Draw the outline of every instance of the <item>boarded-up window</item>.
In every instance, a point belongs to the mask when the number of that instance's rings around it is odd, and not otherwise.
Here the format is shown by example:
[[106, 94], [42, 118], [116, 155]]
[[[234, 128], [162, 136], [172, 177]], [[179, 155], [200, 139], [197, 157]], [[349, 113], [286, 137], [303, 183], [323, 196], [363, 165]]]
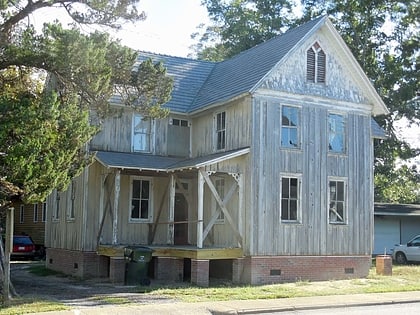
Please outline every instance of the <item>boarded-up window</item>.
[[321, 48], [317, 41], [312, 47], [308, 49], [307, 54], [307, 81], [314, 83], [326, 83], [326, 54]]

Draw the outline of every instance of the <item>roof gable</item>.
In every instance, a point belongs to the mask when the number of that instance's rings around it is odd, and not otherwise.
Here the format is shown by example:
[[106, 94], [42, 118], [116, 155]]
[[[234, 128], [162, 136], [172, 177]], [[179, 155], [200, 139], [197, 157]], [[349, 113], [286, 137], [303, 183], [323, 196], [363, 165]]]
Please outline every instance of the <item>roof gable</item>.
[[140, 52], [138, 59], [139, 63], [149, 57], [154, 61], [162, 61], [167, 70], [168, 75], [174, 78], [174, 87], [171, 100], [164, 105], [173, 112], [190, 113], [204, 109], [211, 105], [224, 102], [247, 93], [251, 93], [260, 87], [265, 78], [269, 76], [279, 64], [285, 61], [301, 44], [322, 27], [326, 31], [341, 50], [341, 55], [349, 65], [355, 78], [363, 87], [373, 108], [373, 114], [384, 114], [388, 112], [385, 105], [344, 42], [327, 17], [323, 16], [297, 27], [243, 52], [232, 58], [221, 62], [211, 62]]

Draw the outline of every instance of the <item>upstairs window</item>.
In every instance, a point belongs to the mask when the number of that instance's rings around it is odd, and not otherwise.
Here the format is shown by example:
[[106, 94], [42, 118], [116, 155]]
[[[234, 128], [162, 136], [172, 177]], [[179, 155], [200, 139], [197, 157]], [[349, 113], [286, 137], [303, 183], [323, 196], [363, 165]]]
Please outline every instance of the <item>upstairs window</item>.
[[329, 182], [329, 223], [334, 224], [344, 224], [346, 217], [346, 184], [344, 180], [340, 180], [331, 179]]
[[326, 73], [326, 57], [325, 52], [321, 48], [317, 41], [312, 47], [308, 49], [307, 54], [307, 81], [314, 83], [325, 83]]
[[284, 106], [282, 107], [281, 134], [281, 146], [287, 148], [299, 148], [299, 124], [300, 126], [299, 120], [300, 112], [299, 108], [295, 107]]
[[188, 120], [180, 119], [173, 118], [172, 120], [172, 124], [173, 126], [188, 127], [189, 123], [188, 124]]
[[226, 112], [221, 112], [216, 114], [215, 118], [216, 120], [215, 125], [216, 149], [217, 151], [226, 149]]
[[343, 115], [333, 114], [328, 114], [328, 147], [330, 152], [335, 153], [345, 153], [345, 123]]
[[135, 114], [133, 118], [133, 126], [132, 130], [133, 130], [132, 142], [133, 152], [151, 152], [152, 150], [151, 146], [152, 142], [152, 119], [145, 119], [142, 115]]
[[133, 178], [131, 184], [132, 188], [131, 193], [131, 202], [130, 221], [147, 221], [151, 220], [151, 181], [146, 179], [140, 178]]

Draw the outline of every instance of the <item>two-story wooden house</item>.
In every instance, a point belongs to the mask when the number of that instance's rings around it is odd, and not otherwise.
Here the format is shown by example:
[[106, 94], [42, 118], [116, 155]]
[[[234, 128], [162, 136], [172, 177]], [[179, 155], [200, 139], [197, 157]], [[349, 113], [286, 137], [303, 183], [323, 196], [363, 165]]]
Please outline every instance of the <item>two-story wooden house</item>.
[[148, 58], [163, 62], [174, 82], [172, 98], [165, 106], [170, 109], [169, 118], [159, 120], [147, 120], [127, 109], [118, 117], [107, 119], [101, 131], [90, 144], [90, 150], [95, 153], [95, 161], [74, 181], [67, 191], [53, 194], [47, 200], [48, 216], [46, 232], [47, 267], [83, 277], [102, 276], [117, 282], [124, 280], [123, 247], [129, 245], [143, 245], [153, 249], [153, 260], [150, 264], [156, 279], [181, 280], [190, 278], [192, 283], [207, 286], [211, 277], [226, 277], [237, 283], [264, 284], [302, 279], [317, 280], [363, 277], [369, 273], [373, 243], [373, 138], [384, 136], [371, 117], [389, 112], [383, 102], [327, 17], [320, 17], [257, 46], [223, 62], [210, 62], [146, 53], [139, 53], [138, 62]]

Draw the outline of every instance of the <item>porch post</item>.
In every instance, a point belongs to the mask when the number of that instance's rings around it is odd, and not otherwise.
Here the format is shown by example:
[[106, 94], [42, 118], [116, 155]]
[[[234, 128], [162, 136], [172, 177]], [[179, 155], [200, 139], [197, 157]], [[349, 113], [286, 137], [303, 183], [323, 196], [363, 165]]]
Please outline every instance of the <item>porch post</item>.
[[[243, 181], [243, 176], [242, 174], [238, 174], [237, 177], [237, 181], [239, 188], [238, 187], [239, 193], [238, 191], [239, 196], [238, 205], [238, 230], [241, 237], [243, 238], [244, 236], [243, 229], [244, 231], [243, 222], [243, 201], [244, 195], [243, 190], [244, 192]], [[240, 241], [239, 244], [242, 248], [241, 244], [242, 245]]]
[[198, 219], [197, 226], [197, 247], [202, 249], [203, 245], [203, 209], [204, 187], [204, 178], [202, 174], [202, 170], [200, 169], [199, 168], [198, 175], [198, 197], [197, 218]]
[[114, 214], [113, 218], [112, 231], [112, 244], [115, 244], [114, 245], [118, 243], [118, 211], [120, 192], [120, 170], [117, 170], [115, 175], [114, 184], [114, 209], [113, 214]]
[[170, 176], [170, 184], [169, 203], [168, 222], [169, 222], [168, 227], [167, 244], [173, 245], [174, 243], [174, 217], [175, 197], [175, 181], [174, 176], [172, 173]]

